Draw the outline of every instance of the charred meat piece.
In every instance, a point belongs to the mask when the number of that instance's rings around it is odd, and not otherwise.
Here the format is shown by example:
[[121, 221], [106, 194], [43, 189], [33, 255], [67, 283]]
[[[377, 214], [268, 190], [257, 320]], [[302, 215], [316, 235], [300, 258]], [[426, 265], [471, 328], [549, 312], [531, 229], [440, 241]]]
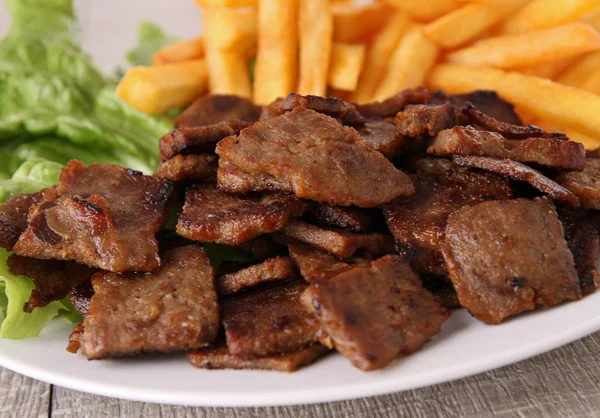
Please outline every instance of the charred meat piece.
[[446, 158], [427, 157], [419, 159], [415, 163], [415, 167], [416, 171], [421, 171], [428, 175], [432, 175], [437, 176], [452, 172], [463, 172], [472, 171], [469, 169], [464, 167], [460, 167], [451, 160]]
[[292, 220], [281, 230], [282, 233], [292, 238], [315, 246], [332, 254], [342, 259], [351, 257], [359, 250], [372, 257], [376, 257], [393, 252], [393, 241], [392, 237], [378, 233], [373, 233], [359, 234], [343, 231], [323, 229], [317, 226], [302, 221]]
[[182, 114], [175, 119], [175, 127], [198, 127], [218, 124], [218, 123], [231, 120], [237, 120], [249, 123], [253, 123], [257, 121], [261, 112], [261, 108], [255, 105], [250, 101], [242, 97], [230, 95], [214, 95], [208, 94], [194, 101]]
[[223, 158], [219, 158], [219, 167], [217, 173], [217, 180], [219, 189], [227, 193], [242, 194], [251, 192], [268, 191], [277, 191], [287, 193], [293, 193], [293, 187], [289, 182], [283, 179], [278, 179], [268, 175], [256, 173], [250, 174], [242, 170], [238, 167], [232, 164]]
[[348, 270], [355, 268], [357, 266], [370, 266], [370, 260], [366, 258], [357, 257], [346, 259], [342, 262], [332, 255], [308, 245], [300, 243], [293, 243], [288, 245], [290, 257], [292, 258], [304, 279], [309, 282], [319, 279], [326, 279]]
[[416, 188], [416, 195], [408, 198], [397, 199], [383, 206], [386, 222], [396, 241], [396, 247], [403, 256], [410, 261], [414, 269], [421, 273], [437, 275], [446, 275], [447, 271], [441, 252], [448, 216], [455, 211], [465, 206], [470, 206], [487, 200], [508, 199], [512, 198], [512, 191], [508, 180], [492, 174], [469, 172], [450, 172], [437, 176], [426, 175], [423, 171], [411, 176]]
[[156, 235], [166, 221], [174, 188], [170, 181], [149, 176], [119, 166], [96, 164], [85, 167], [81, 162], [73, 160], [62, 171], [56, 191], [45, 193], [45, 200], [31, 208], [28, 218], [28, 228], [21, 236], [13, 249], [19, 255], [36, 258], [70, 260], [113, 272], [134, 271], [153, 271], [160, 267]]
[[414, 89], [407, 89], [381, 102], [376, 102], [365, 104], [355, 105], [362, 116], [369, 118], [374, 117], [379, 117], [384, 118], [389, 117], [393, 117], [399, 112], [405, 109], [407, 105], [420, 104], [426, 104], [430, 102], [433, 96], [430, 91], [423, 87], [419, 87]]
[[96, 269], [70, 261], [54, 260], [46, 260], [23, 257], [13, 254], [7, 259], [7, 264], [11, 273], [15, 275], [22, 275], [31, 279], [35, 287], [32, 292], [29, 300], [25, 305], [24, 312], [32, 312], [34, 308], [46, 306], [53, 301], [65, 298], [69, 293], [73, 287], [81, 284], [91, 278]]
[[533, 200], [525, 199], [486, 202], [459, 210], [449, 216], [443, 254], [448, 267], [450, 278], [456, 290], [461, 305], [477, 318], [489, 324], [498, 324], [508, 317], [530, 310], [552, 306], [563, 302], [581, 298], [581, 291], [572, 256], [565, 240], [563, 229], [552, 203], [544, 197]]
[[485, 114], [478, 109], [472, 103], [468, 102], [462, 112], [468, 119], [470, 123], [486, 130], [498, 133], [508, 139], [517, 139], [542, 138], [560, 140], [568, 140], [568, 137], [563, 132], [548, 132], [538, 127], [531, 125], [527, 126], [515, 125], [503, 122]]
[[293, 352], [250, 358], [243, 358], [232, 355], [225, 344], [205, 349], [187, 354], [187, 358], [191, 365], [198, 368], [205, 369], [229, 369], [240, 370], [245, 369], [268, 370], [272, 370], [284, 372], [293, 372], [311, 364], [330, 351], [327, 347], [317, 343]]
[[281, 255], [285, 250], [286, 248], [276, 243], [270, 236], [262, 235], [245, 242], [239, 246], [239, 249], [249, 254], [251, 254], [254, 259], [262, 261]]
[[470, 126], [465, 127], [456, 127], [442, 131], [437, 135], [433, 143], [428, 149], [428, 153], [442, 156], [457, 155], [476, 155], [504, 159], [509, 159], [525, 163], [533, 163], [552, 168], [582, 171], [585, 166], [585, 151], [583, 145], [577, 142], [539, 138], [533, 138], [518, 140], [510, 140], [494, 132], [480, 131]]
[[367, 232], [371, 224], [372, 218], [367, 210], [355, 207], [343, 207], [331, 205], [324, 203], [315, 203], [309, 208], [306, 215], [310, 220], [314, 221], [318, 224], [323, 226], [340, 228], [355, 232]]
[[576, 172], [561, 173], [555, 180], [575, 194], [579, 199], [582, 206], [591, 209], [600, 209], [600, 159], [596, 159], [586, 158], [584, 171]]
[[504, 160], [487, 157], [473, 156], [454, 156], [453, 161], [460, 166], [471, 167], [504, 175], [514, 179], [527, 182], [537, 189], [557, 200], [564, 201], [577, 208], [580, 203], [579, 198], [567, 189], [544, 175], [538, 171], [530, 167], [515, 161], [509, 160]]
[[201, 154], [214, 154], [216, 144], [224, 138], [232, 135], [236, 135], [243, 129], [251, 124], [237, 120], [229, 120], [213, 125], [198, 127], [177, 128], [166, 134], [161, 138], [159, 144], [161, 161], [166, 161], [178, 155]]
[[387, 158], [391, 160], [401, 156], [406, 152], [409, 147], [409, 138], [404, 137], [398, 133], [396, 125], [383, 119], [369, 119], [361, 128], [356, 128], [362, 140], [376, 150], [382, 153]]
[[12, 250], [19, 237], [27, 228], [27, 218], [29, 210], [31, 206], [40, 202], [43, 200], [43, 191], [34, 193], [22, 194], [8, 199], [5, 203], [0, 206], [0, 247], [8, 250]]
[[69, 299], [74, 308], [83, 316], [87, 315], [92, 295], [93, 297], [94, 292], [91, 280], [87, 280], [81, 284], [74, 287], [69, 294]]
[[84, 329], [83, 322], [79, 322], [73, 329], [69, 337], [69, 341], [66, 350], [71, 353], [77, 353], [81, 347], [81, 342], [83, 335]]
[[300, 295], [306, 288], [307, 284], [300, 280], [295, 280], [287, 283], [273, 285], [257, 291], [251, 291], [237, 294], [223, 300], [222, 317], [227, 343], [230, 353], [238, 357], [250, 358], [260, 356], [292, 352], [299, 350], [319, 341], [322, 337], [322, 331], [317, 321], [311, 313], [300, 304]]
[[423, 287], [432, 293], [441, 305], [449, 309], [459, 308], [460, 306], [456, 292], [452, 284], [447, 277], [427, 275], [421, 277]]
[[241, 196], [231, 195], [221, 192], [213, 185], [193, 185], [187, 189], [183, 211], [177, 224], [177, 233], [189, 239], [202, 242], [212, 242], [231, 245], [239, 245], [259, 235], [280, 230], [292, 217], [299, 216], [303, 213], [306, 204], [292, 197], [280, 193], [249, 196]]
[[419, 278], [410, 268], [407, 262], [399, 256], [389, 255], [375, 261], [368, 267], [357, 267], [328, 279], [322, 279], [313, 281], [302, 296], [302, 303], [314, 312], [325, 330], [334, 342], [336, 349], [351, 361], [354, 366], [363, 370], [372, 370], [385, 367], [400, 355], [409, 354], [419, 349], [433, 336], [439, 332], [442, 324], [449, 316], [448, 311], [440, 305], [432, 294], [423, 288]]
[[294, 263], [289, 257], [277, 257], [232, 273], [226, 274], [217, 279], [216, 284], [217, 292], [221, 295], [226, 296], [257, 285], [268, 282], [273, 281], [296, 277], [298, 272]]
[[448, 100], [459, 109], [464, 109], [469, 101], [470, 102], [486, 115], [487, 115], [499, 121], [513, 125], [522, 125], [522, 122], [518, 115], [514, 109], [514, 105], [501, 99], [495, 91], [481, 90], [477, 90], [467, 94], [449, 96]]
[[409, 105], [395, 116], [399, 134], [410, 137], [429, 136], [434, 136], [441, 131], [459, 125], [464, 125], [466, 121], [464, 117], [459, 113], [453, 105], [449, 103], [438, 105]]
[[97, 359], [138, 354], [148, 352], [169, 352], [196, 349], [207, 346], [216, 340], [219, 328], [219, 309], [211, 264], [203, 249], [194, 245], [168, 250], [163, 256], [164, 263], [158, 272], [147, 274], [134, 273], [118, 274], [106, 272], [97, 273], [92, 280], [94, 290], [89, 309], [84, 321], [84, 332], [82, 342], [82, 352], [90, 359]]
[[299, 108], [265, 122], [259, 122], [243, 130], [238, 137], [228, 137], [217, 145], [217, 154], [247, 173], [266, 175], [290, 184], [298, 197], [344, 206], [375, 207], [396, 197], [414, 194], [414, 188], [408, 176], [398, 170], [381, 154], [364, 143], [354, 129], [342, 126], [332, 118], [308, 109]]
[[268, 120], [298, 108], [309, 109], [313, 110], [339, 120], [346, 125], [351, 125], [355, 126], [364, 124], [365, 120], [356, 109], [354, 105], [338, 98], [332, 97], [323, 97], [311, 95], [303, 96], [295, 93], [291, 93], [284, 98], [279, 98], [265, 108], [261, 116], [260, 120]]
[[563, 226], [567, 243], [573, 255], [575, 266], [579, 276], [579, 281], [581, 286], [582, 294], [585, 295], [592, 293], [600, 286], [600, 275], [598, 271], [600, 264], [600, 243], [599, 239], [600, 235], [594, 226], [588, 222], [586, 211], [569, 209], [570, 208], [560, 208], [559, 217]]
[[169, 180], [177, 183], [181, 182], [204, 181], [216, 181], [217, 170], [218, 166], [218, 160], [216, 156], [203, 154], [205, 155], [178, 155], [160, 164], [155, 172], [155, 176]]

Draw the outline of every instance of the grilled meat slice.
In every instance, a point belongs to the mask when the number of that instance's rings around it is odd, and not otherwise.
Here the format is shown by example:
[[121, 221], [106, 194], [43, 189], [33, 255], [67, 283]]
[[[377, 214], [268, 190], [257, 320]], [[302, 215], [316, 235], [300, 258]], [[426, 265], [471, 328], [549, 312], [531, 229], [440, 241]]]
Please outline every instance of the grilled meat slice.
[[231, 95], [225, 95], [207, 94], [194, 101], [182, 114], [175, 119], [175, 127], [199, 127], [212, 125], [231, 120], [239, 120], [250, 124], [257, 121], [261, 112], [261, 108], [255, 105], [250, 101], [242, 97]]

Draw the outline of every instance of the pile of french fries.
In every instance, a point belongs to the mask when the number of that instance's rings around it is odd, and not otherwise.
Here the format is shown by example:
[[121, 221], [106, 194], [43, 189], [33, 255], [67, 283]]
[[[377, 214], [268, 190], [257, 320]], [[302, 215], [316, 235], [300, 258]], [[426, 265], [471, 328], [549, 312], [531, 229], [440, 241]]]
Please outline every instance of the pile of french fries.
[[360, 103], [382, 100], [405, 89], [424, 85], [431, 89], [441, 89], [451, 94], [481, 89], [495, 90], [503, 98], [515, 104], [524, 121], [549, 130], [561, 130], [590, 149], [600, 147], [600, 0], [263, 0], [195, 0], [202, 11], [203, 36], [168, 45], [153, 56], [153, 67], [134, 67], [126, 74], [118, 88], [118, 94], [138, 110], [153, 114], [184, 106], [196, 97], [207, 92], [240, 95], [263, 105], [290, 93], [329, 95]]

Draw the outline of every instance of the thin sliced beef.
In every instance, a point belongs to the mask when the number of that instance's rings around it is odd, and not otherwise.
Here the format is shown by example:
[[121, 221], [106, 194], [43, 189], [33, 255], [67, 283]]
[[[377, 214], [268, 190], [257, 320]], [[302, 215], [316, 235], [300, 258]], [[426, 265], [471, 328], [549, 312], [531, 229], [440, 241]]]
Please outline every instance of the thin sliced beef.
[[212, 125], [231, 120], [237, 120], [249, 123], [253, 123], [257, 121], [261, 112], [261, 108], [255, 105], [250, 101], [242, 97], [230, 95], [215, 95], [207, 94], [194, 101], [182, 114], [175, 119], [175, 127], [198, 127]]
[[74, 287], [69, 294], [69, 299], [74, 308], [82, 315], [85, 316], [89, 308], [90, 302], [94, 292], [91, 280], [87, 280], [81, 284]]
[[367, 232], [372, 222], [372, 218], [370, 214], [367, 210], [355, 207], [343, 207], [331, 205], [324, 203], [317, 203], [310, 206], [306, 214], [307, 218], [322, 226], [342, 228], [354, 232]]
[[393, 240], [391, 236], [375, 233], [358, 234], [344, 231], [332, 230], [325, 229], [302, 221], [292, 220], [281, 231], [282, 233], [292, 238], [312, 245], [328, 252], [342, 259], [351, 257], [359, 250], [369, 256], [376, 257], [393, 252]]
[[82, 342], [82, 352], [90, 359], [97, 359], [138, 354], [148, 352], [169, 352], [196, 349], [207, 346], [216, 340], [219, 329], [219, 308], [214, 285], [213, 269], [202, 247], [191, 245], [167, 251], [163, 256], [164, 263], [158, 272], [149, 274], [137, 273], [118, 274], [106, 272], [97, 273], [92, 280], [94, 294], [84, 321], [84, 332]]
[[469, 172], [450, 172], [440, 175], [428, 175], [423, 172], [419, 172], [411, 176], [416, 188], [416, 194], [408, 198], [399, 198], [383, 206], [384, 214], [389, 229], [395, 237], [397, 250], [412, 263], [413, 268], [421, 273], [437, 275], [446, 275], [447, 271], [441, 252], [448, 216], [455, 211], [465, 206], [470, 206], [487, 200], [508, 199], [512, 198], [512, 191], [508, 180], [492, 174]]
[[437, 105], [409, 105], [402, 111], [396, 115], [396, 124], [400, 135], [411, 137], [430, 136], [434, 136], [441, 131], [459, 125], [464, 125], [466, 121], [464, 117], [459, 113], [453, 105], [448, 103]]
[[395, 124], [383, 119], [369, 119], [361, 128], [356, 128], [362, 140], [376, 150], [382, 153], [387, 158], [391, 160], [399, 157], [406, 153], [410, 145], [410, 139], [399, 134]]
[[278, 98], [264, 109], [260, 119], [263, 120], [268, 120], [299, 108], [313, 110], [339, 120], [346, 125], [361, 126], [365, 121], [354, 105], [338, 98], [334, 97], [323, 97], [311, 95], [302, 96], [296, 93], [291, 93], [283, 98]]
[[8, 250], [12, 250], [19, 237], [27, 228], [27, 218], [29, 210], [33, 205], [43, 201], [43, 191], [34, 193], [17, 195], [9, 199], [0, 206], [0, 247]]
[[555, 199], [564, 201], [577, 208], [580, 203], [579, 198], [567, 189], [544, 175], [538, 171], [530, 167], [515, 161], [506, 159], [505, 160], [487, 157], [473, 156], [454, 156], [453, 161], [460, 166], [471, 167], [504, 175], [514, 179], [527, 182], [537, 189]]
[[292, 217], [299, 216], [303, 213], [306, 204], [292, 197], [280, 193], [246, 196], [231, 195], [221, 192], [213, 185], [193, 185], [187, 189], [183, 211], [177, 224], [177, 233], [189, 239], [202, 242], [212, 242], [231, 245], [239, 245], [262, 234], [277, 231], [283, 228]]
[[260, 122], [242, 131], [238, 137], [228, 137], [217, 145], [217, 154], [248, 173], [270, 176], [291, 185], [297, 197], [344, 206], [375, 207], [396, 197], [414, 194], [413, 185], [405, 174], [398, 170], [381, 154], [364, 143], [354, 129], [342, 126], [332, 118], [308, 109], [299, 108], [265, 122]]
[[242, 170], [238, 167], [232, 164], [223, 158], [219, 158], [219, 167], [217, 173], [217, 180], [219, 189], [227, 193], [242, 194], [251, 192], [268, 191], [277, 191], [287, 193], [293, 193], [293, 187], [286, 179], [278, 179], [268, 175], [257, 173], [250, 174]]
[[54, 260], [44, 260], [18, 256], [19, 255], [13, 254], [7, 260], [8, 268], [12, 274], [25, 276], [32, 280], [35, 287], [32, 292], [28, 302], [24, 306], [24, 312], [32, 312], [34, 308], [46, 306], [51, 302], [65, 298], [69, 293], [73, 287], [81, 284], [91, 278], [96, 269], [70, 261]]
[[153, 271], [160, 267], [156, 235], [166, 221], [174, 188], [170, 181], [144, 175], [139, 172], [112, 165], [93, 164], [87, 167], [78, 161], [72, 160], [61, 172], [60, 182], [56, 190], [45, 192], [44, 201], [32, 207], [28, 216], [28, 228], [21, 236], [13, 249], [19, 255], [36, 258], [70, 260], [105, 270], [120, 272], [133, 270], [140, 271]]
[[486, 130], [498, 133], [508, 139], [515, 139], [542, 138], [560, 140], [568, 140], [568, 137], [563, 132], [548, 132], [538, 127], [531, 125], [527, 126], [515, 125], [504, 122], [487, 115], [480, 111], [476, 106], [469, 102], [467, 102], [465, 107], [462, 112], [468, 119], [470, 123]]
[[69, 337], [69, 341], [66, 350], [71, 353], [77, 353], [81, 347], [81, 343], [83, 336], [84, 331], [83, 322], [79, 322], [73, 329]]
[[449, 101], [459, 109], [464, 109], [469, 101], [470, 102], [486, 115], [490, 116], [499, 121], [514, 125], [522, 125], [522, 121], [514, 109], [514, 105], [501, 99], [495, 91], [481, 90], [477, 90], [467, 94], [449, 96]]
[[227, 343], [230, 353], [238, 357], [250, 358], [260, 356], [293, 352], [306, 347], [320, 340], [323, 334], [317, 321], [311, 313], [300, 304], [300, 295], [306, 288], [307, 284], [300, 280], [296, 280], [281, 284], [276, 284], [263, 289], [236, 294], [223, 300], [222, 317]]
[[272, 370], [284, 372], [293, 372], [311, 364], [321, 357], [327, 354], [330, 350], [326, 347], [320, 344], [314, 344], [296, 351], [283, 354], [276, 354], [259, 357], [249, 358], [243, 358], [232, 355], [225, 344], [186, 354], [187, 358], [191, 365], [197, 368], [206, 369], [229, 369], [240, 370], [244, 369], [263, 370]]
[[534, 309], [548, 307], [567, 301], [576, 300], [581, 297], [581, 290], [572, 255], [565, 240], [563, 229], [552, 203], [545, 198], [485, 202], [459, 210], [449, 216], [443, 251], [444, 258], [447, 264], [451, 280], [457, 293], [461, 305], [477, 318], [489, 324], [498, 324], [508, 317]]
[[178, 155], [160, 164], [155, 172], [155, 176], [169, 180], [177, 183], [182, 182], [205, 181], [216, 182], [218, 164], [218, 160], [216, 156], [203, 154], [205, 155]]
[[384, 118], [389, 117], [393, 117], [399, 112], [405, 109], [407, 105], [420, 104], [426, 104], [430, 102], [433, 96], [430, 91], [423, 87], [419, 87], [414, 89], [407, 89], [381, 102], [376, 102], [365, 104], [355, 105], [361, 115], [368, 118], [375, 117], [379, 117]]
[[281, 255], [285, 251], [285, 247], [280, 245], [273, 241], [273, 240], [270, 236], [262, 235], [245, 242], [238, 247], [241, 250], [249, 254], [251, 254], [254, 259], [262, 261]]
[[579, 199], [582, 206], [591, 209], [600, 209], [600, 159], [585, 158], [585, 169], [580, 172], [569, 172], [560, 174], [555, 180], [575, 194]]
[[288, 245], [290, 257], [292, 258], [304, 279], [309, 282], [319, 279], [326, 279], [348, 270], [352, 269], [357, 266], [370, 266], [370, 260], [366, 258], [354, 257], [341, 261], [334, 256], [324, 251], [319, 250], [312, 246], [300, 243], [292, 243]]
[[159, 144], [161, 161], [169, 160], [177, 155], [202, 154], [214, 154], [216, 144], [222, 139], [232, 135], [236, 135], [243, 129], [251, 125], [251, 124], [237, 120], [229, 120], [213, 125], [198, 127], [191, 127], [177, 128], [164, 135], [160, 140]]
[[328, 279], [322, 279], [313, 281], [302, 296], [302, 303], [314, 312], [325, 330], [332, 339], [337, 350], [349, 359], [354, 366], [364, 370], [372, 370], [385, 367], [400, 355], [410, 354], [420, 348], [432, 337], [439, 332], [442, 324], [449, 316], [448, 311], [438, 303], [433, 295], [422, 287], [419, 277], [412, 271], [407, 262], [398, 256], [386, 256], [374, 262], [368, 267], [357, 267]]
[[600, 286], [600, 275], [598, 271], [600, 267], [600, 243], [599, 239], [600, 235], [596, 229], [587, 219], [587, 214], [585, 210], [575, 210], [567, 208], [560, 208], [559, 213], [559, 218], [563, 226], [567, 243], [573, 255], [575, 266], [579, 276], [579, 281], [581, 286], [582, 294], [585, 295], [592, 293]]
[[450, 280], [445, 276], [422, 275], [421, 278], [423, 287], [433, 294], [441, 305], [449, 309], [454, 309], [460, 307], [457, 294]]
[[216, 287], [219, 294], [224, 296], [239, 292], [239, 291], [268, 282], [297, 277], [298, 272], [294, 263], [289, 257], [277, 257], [232, 273], [226, 274], [218, 278], [216, 282]]
[[553, 168], [571, 170], [583, 170], [585, 166], [585, 151], [583, 145], [577, 142], [539, 138], [533, 138], [518, 140], [510, 140], [494, 132], [480, 131], [470, 126], [465, 127], [456, 127], [442, 131], [437, 135], [433, 143], [428, 149], [428, 153], [442, 156], [457, 155], [476, 155], [504, 159], [509, 159], [525, 163], [536, 163], [542, 166]]
[[419, 159], [415, 163], [415, 170], [420, 171], [428, 175], [435, 175], [433, 176], [442, 175], [452, 172], [467, 172], [472, 170], [467, 168], [461, 167], [456, 164], [451, 160], [446, 158], [427, 157]]

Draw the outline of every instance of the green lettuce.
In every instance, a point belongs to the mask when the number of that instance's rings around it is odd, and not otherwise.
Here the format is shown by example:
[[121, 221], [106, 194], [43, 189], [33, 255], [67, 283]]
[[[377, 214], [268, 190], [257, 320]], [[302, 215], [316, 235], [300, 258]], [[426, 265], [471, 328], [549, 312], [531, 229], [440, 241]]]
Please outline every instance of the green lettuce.
[[0, 180], [0, 205], [11, 197], [23, 193], [30, 193], [35, 192], [58, 183], [59, 177], [63, 166], [58, 163], [38, 158], [34, 158], [26, 161], [16, 170], [10, 179]]
[[133, 66], [150, 66], [152, 63], [152, 57], [154, 53], [163, 47], [177, 41], [178, 39], [165, 33], [160, 27], [150, 22], [141, 22], [138, 26], [138, 37], [137, 44], [127, 53], [126, 58], [129, 64]]

